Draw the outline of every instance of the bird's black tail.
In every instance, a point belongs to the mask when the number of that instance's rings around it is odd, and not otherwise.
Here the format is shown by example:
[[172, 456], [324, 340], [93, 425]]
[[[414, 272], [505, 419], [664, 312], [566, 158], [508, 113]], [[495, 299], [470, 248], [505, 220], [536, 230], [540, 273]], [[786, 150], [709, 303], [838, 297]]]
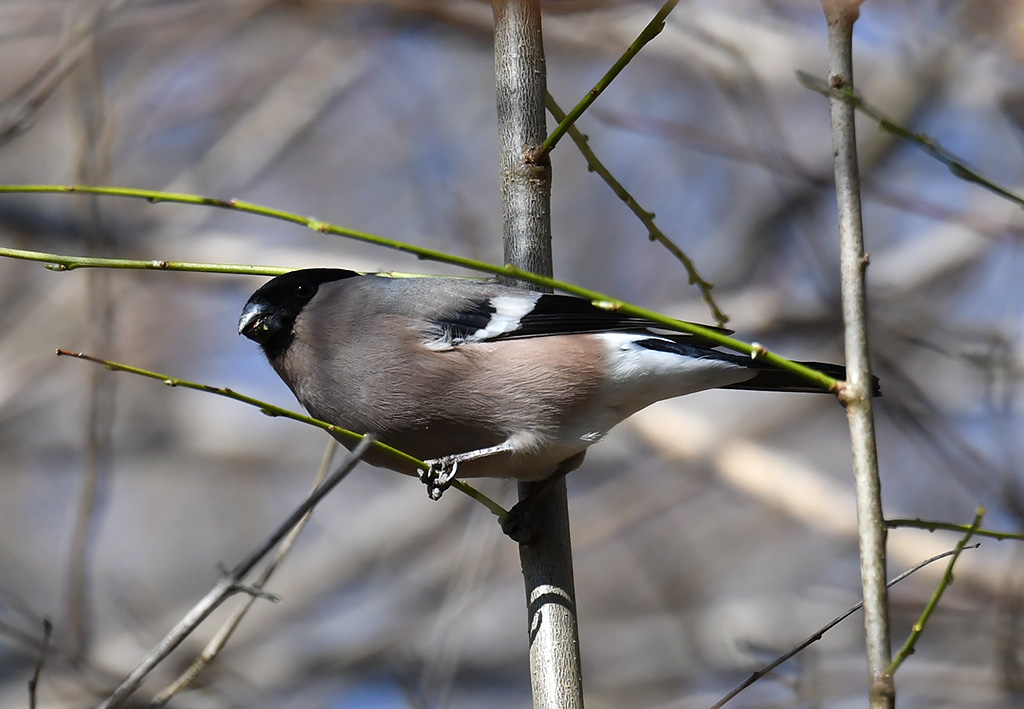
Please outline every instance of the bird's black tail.
[[[722, 387], [726, 389], [820, 393], [828, 393], [824, 389], [814, 386], [803, 379], [791, 373], [767, 365], [752, 378], [743, 382]], [[819, 371], [837, 380], [845, 380], [847, 375], [845, 366], [819, 362], [797, 362], [802, 365]], [[872, 386], [872, 396], [877, 397], [881, 395], [878, 377], [873, 377]]]

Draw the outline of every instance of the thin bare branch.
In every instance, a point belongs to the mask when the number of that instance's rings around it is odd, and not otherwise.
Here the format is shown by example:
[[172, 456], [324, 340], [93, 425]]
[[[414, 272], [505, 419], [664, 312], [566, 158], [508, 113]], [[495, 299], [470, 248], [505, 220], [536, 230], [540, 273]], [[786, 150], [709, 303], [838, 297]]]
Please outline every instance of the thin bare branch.
[[[835, 626], [863, 607], [863, 601], [860, 601], [825, 624], [792, 649], [754, 672], [709, 709], [720, 709], [739, 694], [773, 670], [818, 641]], [[958, 555], [965, 548], [972, 549], [980, 546], [976, 544], [968, 547], [961, 547], [941, 553], [919, 563], [888, 582], [887, 587], [892, 587], [919, 570], [932, 563], [947, 557]]]
[[[155, 696], [151, 703], [151, 707], [161, 707], [166, 705], [173, 697], [187, 688], [220, 653], [257, 600], [257, 596], [249, 593], [248, 596], [224, 623], [200, 654], [182, 674]], [[296, 523], [282, 542], [271, 560], [251, 585], [252, 588], [262, 590], [289, 552], [311, 515], [311, 511]], [[337, 441], [331, 439], [326, 449], [313, 486], [314, 492], [325, 480], [338, 447]]]
[[1013, 540], [1024, 541], [1024, 533], [1005, 532], [975, 528], [974, 525], [959, 524], [934, 520], [925, 520], [918, 518], [893, 518], [885, 520], [888, 529], [903, 528], [911, 528], [920, 529], [932, 532], [939, 530], [958, 532], [978, 537], [985, 537], [1000, 540]]
[[[599, 160], [590, 146], [588, 137], [581, 132], [574, 126], [568, 126], [568, 133], [587, 162], [588, 169], [600, 176], [643, 224], [647, 228], [649, 239], [660, 243], [681, 263], [687, 272], [690, 284], [697, 286], [703, 299], [708, 306], [717, 325], [721, 326], [726, 324], [729, 318], [720, 308], [711, 294], [713, 284], [705, 280], [698, 272], [694, 263], [675, 242], [668, 238], [654, 222], [655, 214], [642, 208], [636, 200]], [[550, 93], [546, 97], [547, 108], [556, 120], [563, 121], [567, 117]]]
[[44, 617], [42, 622], [43, 628], [43, 634], [42, 639], [39, 645], [38, 655], [32, 676], [28, 682], [29, 700], [29, 709], [35, 709], [37, 702], [37, 689], [44, 665], [46, 656], [48, 650], [53, 628], [50, 620]]
[[804, 72], [797, 72], [797, 78], [803, 86], [829, 97], [841, 99], [876, 122], [880, 130], [896, 136], [914, 145], [944, 165], [957, 178], [976, 184], [993, 193], [1019, 206], [1024, 207], [1024, 197], [1000, 185], [969, 167], [965, 161], [943, 147], [937, 140], [926, 134], [910, 130], [867, 102], [850, 86], [830, 87], [828, 83], [819, 78]]
[[365, 435], [342, 465], [319, 487], [314, 490], [264, 542], [226, 574], [219, 581], [143, 659], [124, 679], [111, 695], [98, 705], [97, 709], [111, 709], [122, 705], [138, 688], [150, 672], [162, 661], [207, 617], [228, 597], [240, 591], [250, 592], [241, 582], [252, 568], [265, 556], [339, 483], [347, 476], [374, 442], [372, 435]]
[[[835, 178], [839, 220], [841, 285], [848, 381], [840, 397], [847, 409], [853, 450], [868, 667], [871, 709], [891, 709], [895, 702], [895, 689], [889, 669], [891, 656], [886, 579], [886, 530], [882, 507], [871, 393], [872, 379], [869, 357], [865, 277], [868, 260], [864, 245], [858, 163], [853, 106], [835, 97], [830, 102]], [[853, 28], [858, 16], [858, 1], [824, 0], [823, 5], [828, 27], [829, 61], [829, 83], [836, 88], [853, 85]]]
[[656, 37], [664, 28], [666, 18], [678, 3], [678, 0], [667, 0], [648, 24], [623, 54], [588, 93], [572, 108], [568, 114], [556, 119], [559, 123], [543, 142], [537, 157], [547, 155], [570, 128], [645, 45]]

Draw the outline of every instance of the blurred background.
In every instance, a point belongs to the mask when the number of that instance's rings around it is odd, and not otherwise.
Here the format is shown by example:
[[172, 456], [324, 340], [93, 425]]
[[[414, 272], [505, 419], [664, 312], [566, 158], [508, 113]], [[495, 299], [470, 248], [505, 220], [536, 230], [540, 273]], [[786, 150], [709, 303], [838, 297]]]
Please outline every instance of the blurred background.
[[[2, 0], [0, 9], [0, 183], [110, 183], [260, 202], [391, 238], [498, 263], [501, 258], [491, 5], [467, 0], [348, 2], [337, 0]], [[295, 406], [255, 345], [236, 334], [237, 316], [260, 278], [159, 272], [46, 271], [40, 264], [3, 259], [0, 273], [0, 706], [26, 706], [45, 616], [54, 627], [37, 695], [41, 707], [83, 707], [97, 703], [218, 579], [218, 564], [234, 565], [288, 515], [310, 488], [328, 440], [323, 433], [236, 403], [53, 356], [54, 348], [74, 349]], [[588, 707], [703, 707], [860, 599], [851, 460], [844, 411], [829, 396], [707, 392], [650, 408], [614, 431], [568, 480]], [[798, 84], [796, 70], [825, 75], [825, 28], [819, 4], [810, 0], [681, 1], [661, 33], [579, 122], [599, 158], [695, 262], [740, 337], [794, 358], [842, 361], [837, 243], [827, 100]], [[521, 707], [530, 705], [526, 617], [517, 551], [484, 509], [452, 491], [433, 504], [414, 479], [362, 466], [325, 500], [269, 587], [281, 603], [258, 602], [224, 652], [174, 707]], [[968, 523], [984, 505], [986, 527], [1024, 532], [1022, 401], [1022, 214], [1020, 208], [956, 177], [922, 150], [859, 122], [874, 356], [884, 393], [876, 408], [886, 514]], [[865, 3], [855, 45], [857, 87], [870, 102], [916, 131], [925, 132], [1005, 188], [1024, 189], [1024, 2], [890, 2]], [[70, 254], [441, 273], [451, 268], [251, 215], [123, 198], [0, 195], [0, 245]], [[1024, 706], [1022, 545], [987, 541], [960, 560], [955, 582], [897, 680], [901, 707]], [[683, 271], [564, 139], [553, 154], [556, 276], [676, 316], [708, 323], [713, 318]], [[567, 110], [593, 85], [657, 11], [658, 2], [544, 1], [549, 90]], [[861, 616], [857, 614], [732, 702], [735, 707], [861, 707], [867, 692]], [[891, 591], [894, 642], [900, 645], [941, 576], [943, 562], [922, 570]], [[952, 533], [890, 532], [890, 576], [954, 545]], [[150, 678], [137, 696], [142, 707], [190, 662], [226, 615], [219, 611]], [[480, 487], [509, 505], [515, 488], [490, 480]]]

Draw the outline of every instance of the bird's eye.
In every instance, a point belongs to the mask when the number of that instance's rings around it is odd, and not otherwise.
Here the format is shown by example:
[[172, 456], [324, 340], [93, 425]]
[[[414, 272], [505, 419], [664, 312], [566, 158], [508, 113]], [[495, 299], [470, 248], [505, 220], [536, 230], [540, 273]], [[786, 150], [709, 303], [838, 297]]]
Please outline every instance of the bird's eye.
[[316, 292], [316, 286], [306, 283], [302, 283], [295, 286], [294, 293], [297, 297], [303, 300], [307, 300], [313, 297]]

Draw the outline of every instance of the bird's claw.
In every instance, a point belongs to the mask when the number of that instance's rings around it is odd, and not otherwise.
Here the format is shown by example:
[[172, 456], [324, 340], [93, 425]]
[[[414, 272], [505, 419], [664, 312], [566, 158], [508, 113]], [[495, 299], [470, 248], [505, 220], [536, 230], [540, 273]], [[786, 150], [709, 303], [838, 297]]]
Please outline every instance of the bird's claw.
[[535, 500], [523, 500], [513, 506], [505, 517], [499, 519], [499, 525], [503, 533], [516, 542], [522, 545], [529, 545], [538, 537], [536, 516], [533, 512]]
[[420, 480], [426, 485], [428, 497], [435, 501], [440, 499], [444, 491], [449, 488], [457, 473], [458, 461], [453, 455], [424, 461], [428, 466], [424, 469], [420, 468]]

